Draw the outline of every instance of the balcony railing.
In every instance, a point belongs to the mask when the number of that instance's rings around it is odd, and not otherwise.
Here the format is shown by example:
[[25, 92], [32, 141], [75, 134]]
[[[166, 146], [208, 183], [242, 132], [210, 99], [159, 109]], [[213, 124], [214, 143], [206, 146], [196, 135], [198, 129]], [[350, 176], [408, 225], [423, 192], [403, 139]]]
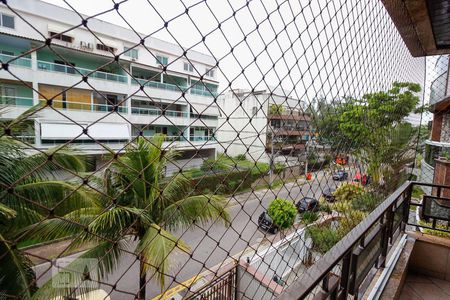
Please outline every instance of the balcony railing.
[[[437, 220], [448, 222], [450, 200], [447, 196], [450, 186], [432, 184], [407, 181], [383, 202], [359, 224], [355, 227], [319, 260], [302, 275], [298, 278], [280, 295], [278, 299], [304, 299], [313, 294], [322, 299], [347, 299], [349, 295], [355, 296], [364, 293], [360, 289], [368, 275], [374, 266], [384, 268], [387, 256], [393, 245], [401, 235], [407, 225], [441, 232], [450, 233], [450, 229], [438, 225]], [[411, 195], [414, 186], [424, 186], [433, 188], [433, 195], [424, 195], [422, 203], [411, 202]], [[410, 220], [410, 207], [421, 207], [420, 217], [427, 219], [427, 225]]]
[[[67, 101], [57, 100], [53, 100], [52, 103], [52, 107], [56, 109], [69, 110], [89, 111], [92, 112], [109, 112], [114, 111], [114, 106], [105, 104], [101, 104], [81, 102]], [[121, 106], [120, 105], [117, 109], [118, 112], [125, 113], [127, 112], [127, 107]], [[47, 101], [45, 100], [40, 99], [41, 103]]]
[[80, 74], [85, 76], [87, 75], [93, 78], [117, 82], [122, 83], [128, 83], [128, 76], [110, 73], [101, 71], [97, 71], [76, 67], [60, 64], [54, 63], [38, 60], [38, 69], [46, 71], [60, 72], [72, 75], [76, 75], [80, 76]]
[[217, 116], [203, 115], [204, 114], [200, 115], [191, 113], [191, 115], [190, 113], [191, 118], [196, 119], [202, 119], [217, 120], [218, 118]]
[[179, 92], [183, 92], [187, 90], [187, 86], [184, 86], [166, 83], [151, 81], [150, 81], [143, 79], [132, 79], [132, 84], [136, 85], [140, 85], [155, 88]]
[[201, 141], [211, 141], [215, 140], [215, 138], [211, 136], [191, 136], [190, 139], [190, 141], [196, 142]]
[[[147, 108], [135, 107], [131, 107], [131, 113], [133, 114], [146, 115], [151, 115], [158, 116], [163, 114], [163, 110], [155, 108]], [[189, 114], [186, 112], [169, 110], [165, 110], [164, 113], [166, 116], [175, 117], [179, 117], [186, 118]]]
[[30, 58], [22, 57], [16, 59], [15, 60], [16, 56], [13, 56], [4, 54], [0, 54], [0, 59], [2, 63], [4, 63], [8, 62], [13, 65], [29, 68], [31, 68], [32, 65], [31, 60]]
[[11, 106], [27, 106], [25, 107], [33, 106], [33, 99], [28, 97], [23, 97], [1, 96], [0, 99], [0, 105]]
[[444, 99], [447, 94], [447, 89], [446, 91], [447, 86], [448, 74], [449, 73], [445, 72], [440, 75], [431, 83], [430, 90], [430, 104], [434, 104]]
[[202, 90], [200, 89], [191, 88], [190, 90], [191, 94], [199, 95], [202, 96], [213, 97], [217, 97], [218, 95], [219, 94], [215, 91]]

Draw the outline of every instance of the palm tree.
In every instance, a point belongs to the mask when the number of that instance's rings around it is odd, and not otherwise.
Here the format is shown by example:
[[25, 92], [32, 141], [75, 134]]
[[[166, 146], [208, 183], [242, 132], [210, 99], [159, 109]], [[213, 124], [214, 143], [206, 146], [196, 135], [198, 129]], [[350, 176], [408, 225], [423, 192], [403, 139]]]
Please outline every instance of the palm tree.
[[[27, 299], [31, 297], [36, 288], [35, 275], [31, 267], [31, 262], [17, 247], [17, 242], [30, 237], [22, 229], [44, 219], [51, 213], [56, 214], [64, 214], [75, 209], [81, 208], [89, 198], [79, 184], [57, 180], [57, 173], [63, 169], [77, 172], [83, 170], [83, 161], [62, 149], [53, 149], [46, 152], [32, 154], [26, 152], [23, 144], [0, 132], [0, 295]], [[3, 123], [2, 129], [9, 128], [14, 125], [13, 122]]]
[[[168, 162], [178, 156], [175, 150], [162, 151], [163, 136], [155, 136], [149, 141], [141, 137], [126, 149], [125, 153], [107, 167], [99, 178], [92, 185], [93, 189], [100, 191], [98, 199], [91, 207], [73, 211], [61, 218], [43, 221], [35, 230], [42, 236], [49, 238], [78, 234], [74, 241], [74, 246], [91, 242], [94, 246], [79, 258], [98, 258], [97, 272], [100, 279], [115, 270], [122, 254], [129, 253], [130, 237], [137, 243], [134, 253], [140, 261], [139, 298], [145, 300], [146, 275], [150, 272], [160, 284], [162, 290], [165, 285], [165, 276], [170, 270], [170, 255], [175, 251], [190, 251], [189, 246], [183, 241], [172, 234], [172, 230], [189, 228], [194, 224], [204, 224], [213, 220], [220, 220], [228, 224], [229, 216], [225, 209], [226, 201], [223, 197], [204, 195], [190, 196], [190, 182], [181, 174], [172, 177], [168, 180], [164, 178], [164, 172]], [[62, 290], [52, 290], [48, 283], [36, 295], [43, 295], [49, 292], [56, 296]], [[81, 268], [81, 260], [77, 260], [73, 263], [74, 269]], [[80, 284], [83, 280], [80, 273], [75, 283]]]

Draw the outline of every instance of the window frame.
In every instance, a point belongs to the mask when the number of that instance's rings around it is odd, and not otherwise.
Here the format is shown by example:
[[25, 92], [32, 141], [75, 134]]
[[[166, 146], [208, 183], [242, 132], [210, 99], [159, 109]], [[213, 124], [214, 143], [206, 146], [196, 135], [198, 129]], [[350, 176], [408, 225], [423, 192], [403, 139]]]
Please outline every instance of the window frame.
[[134, 48], [126, 47], [124, 47], [124, 56], [137, 60], [139, 58], [139, 54], [138, 49]]
[[[0, 15], [0, 26], [5, 28], [14, 29], [15, 29], [15, 17], [16, 16], [5, 13], [1, 12]], [[5, 27], [3, 18], [4, 16], [8, 17], [12, 19], [12, 25], [13, 25], [12, 27], [6, 26]]]
[[193, 72], [193, 66], [192, 64], [188, 62], [184, 62], [183, 67], [184, 71], [191, 72]]
[[[156, 63], [159, 65], [167, 66], [169, 62], [169, 57], [161, 55], [157, 54], [159, 55], [155, 55]], [[165, 64], [164, 62], [165, 60]]]

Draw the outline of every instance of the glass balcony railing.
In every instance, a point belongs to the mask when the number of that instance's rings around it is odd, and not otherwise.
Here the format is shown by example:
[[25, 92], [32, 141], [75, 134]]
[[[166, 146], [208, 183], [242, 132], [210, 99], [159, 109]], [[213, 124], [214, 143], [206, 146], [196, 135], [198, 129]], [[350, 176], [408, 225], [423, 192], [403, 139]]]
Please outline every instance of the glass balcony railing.
[[217, 97], [218, 93], [215, 91], [202, 90], [200, 89], [191, 88], [190, 90], [191, 94], [199, 95], [202, 96], [213, 97]]
[[148, 81], [144, 79], [132, 79], [132, 84], [136, 85], [140, 85], [150, 87], [167, 90], [179, 92], [188, 90], [186, 86], [181, 86], [173, 84], [157, 82], [153, 81]]
[[190, 115], [192, 119], [202, 119], [217, 120], [218, 118], [217, 116], [203, 115], [204, 114], [200, 115], [191, 113]]
[[32, 98], [24, 97], [17, 97], [5, 96], [1, 96], [0, 99], [0, 105], [11, 106], [26, 106], [28, 107], [33, 106], [33, 100]]
[[191, 136], [190, 139], [190, 141], [196, 142], [201, 141], [211, 141], [215, 140], [215, 138], [211, 136]]
[[[103, 104], [89, 103], [81, 102], [67, 101], [57, 100], [53, 100], [53, 102], [52, 107], [56, 109], [71, 110], [89, 111], [94, 112], [110, 112], [114, 110], [114, 107], [111, 105]], [[118, 112], [125, 113], [127, 112], [127, 107], [121, 106], [119, 107], [118, 108]], [[39, 100], [44, 102], [47, 100]]]
[[124, 83], [128, 83], [128, 76], [116, 74], [100, 71], [93, 71], [93, 70], [70, 66], [61, 64], [54, 63], [38, 60], [38, 69], [46, 71], [60, 72], [63, 73], [77, 75], [87, 75], [93, 78]]
[[8, 62], [13, 65], [29, 68], [31, 68], [32, 65], [31, 60], [30, 58], [23, 57], [15, 59], [13, 59], [17, 57], [15, 56], [13, 56], [4, 54], [0, 54], [0, 58], [1, 62], [5, 63]]
[[[131, 107], [131, 113], [133, 114], [146, 115], [151, 115], [158, 116], [163, 114], [163, 111], [159, 109], [155, 108], [149, 108]], [[187, 117], [188, 113], [187, 112], [177, 111], [167, 110], [164, 112], [165, 116], [176, 117]]]
[[444, 99], [447, 94], [447, 89], [446, 91], [447, 84], [448, 74], [449, 73], [445, 72], [439, 76], [431, 83], [430, 90], [430, 104], [434, 104]]

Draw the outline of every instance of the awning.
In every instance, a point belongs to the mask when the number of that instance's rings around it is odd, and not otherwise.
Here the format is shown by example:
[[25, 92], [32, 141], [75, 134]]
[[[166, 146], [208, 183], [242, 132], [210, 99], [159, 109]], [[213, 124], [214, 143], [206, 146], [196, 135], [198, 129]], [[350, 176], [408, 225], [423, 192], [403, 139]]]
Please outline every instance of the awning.
[[[94, 138], [92, 139], [107, 140], [119, 140], [130, 139], [130, 132], [127, 124], [105, 123], [96, 123], [88, 127], [88, 124], [80, 124], [80, 125], [68, 123], [49, 123], [43, 122], [41, 125], [41, 139], [62, 140], [70, 140], [75, 138], [84, 140]], [[83, 128], [88, 128], [88, 134], [89, 136], [82, 134]]]
[[219, 110], [217, 106], [218, 105], [213, 104], [207, 105], [208, 104], [190, 103], [192, 107], [192, 113], [197, 114], [207, 115], [214, 116], [218, 116], [219, 114]]

